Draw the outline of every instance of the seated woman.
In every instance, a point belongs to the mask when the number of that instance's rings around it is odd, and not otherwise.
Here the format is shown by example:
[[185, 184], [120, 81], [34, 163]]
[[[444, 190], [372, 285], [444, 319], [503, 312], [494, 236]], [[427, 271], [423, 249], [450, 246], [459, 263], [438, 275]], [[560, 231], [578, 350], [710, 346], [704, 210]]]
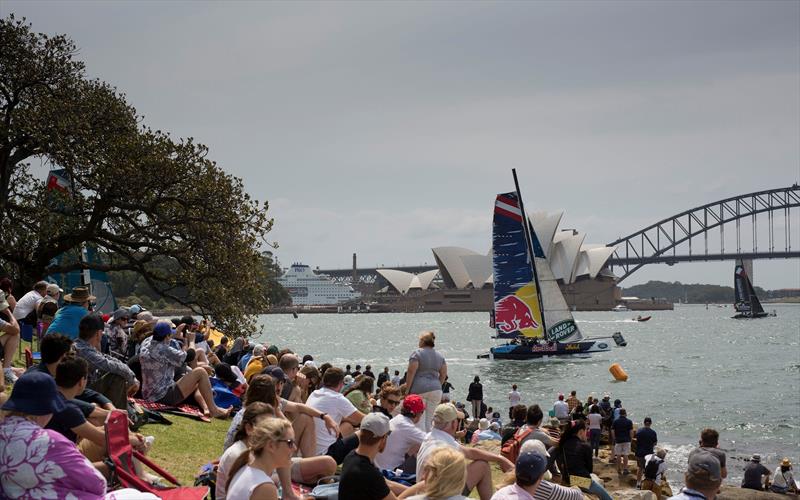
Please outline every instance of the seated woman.
[[77, 449], [74, 443], [55, 431], [44, 428], [50, 420], [53, 414], [64, 410], [64, 404], [58, 396], [55, 382], [51, 376], [37, 371], [33, 371], [22, 375], [14, 385], [10, 398], [3, 404], [4, 416], [0, 424], [0, 498], [63, 498], [69, 495], [84, 499], [101, 499], [105, 497], [106, 481], [100, 473]]
[[370, 396], [374, 390], [374, 379], [371, 377], [363, 375], [359, 375], [355, 379], [354, 383], [345, 391], [344, 395], [361, 413], [366, 414], [372, 412], [372, 405], [370, 400]]
[[274, 408], [268, 404], [260, 402], [254, 402], [245, 408], [243, 417], [234, 437], [235, 441], [223, 454], [220, 458], [217, 470], [215, 496], [216, 500], [225, 500], [226, 496], [228, 479], [228, 473], [231, 469], [234, 462], [247, 448], [247, 439], [253, 432], [254, 427], [267, 418], [275, 418]]
[[[246, 422], [249, 412], [251, 418], [255, 419], [260, 415], [256, 410], [256, 416], [250, 411], [250, 407], [257, 404], [265, 404], [272, 409], [274, 415], [280, 417], [282, 415], [271, 402], [276, 401], [276, 388], [274, 379], [267, 375], [255, 375], [252, 380], [244, 397], [245, 407], [237, 413], [233, 419], [226, 438], [224, 448], [226, 454], [237, 442], [242, 440], [247, 430]], [[310, 456], [298, 457], [293, 458], [291, 468], [278, 468], [277, 473], [278, 478], [284, 492], [290, 492], [292, 481], [307, 484], [315, 484], [320, 478], [331, 475], [336, 471], [336, 463], [333, 458], [326, 456]], [[290, 494], [284, 493], [284, 498], [289, 499], [295, 498]], [[326, 423], [330, 419], [331, 424], [335, 425], [330, 416], [325, 416]], [[314, 433], [313, 423], [309, 432]], [[279, 405], [286, 401], [281, 399]], [[319, 414], [316, 410], [308, 408], [313, 411]], [[220, 482], [218, 478], [218, 486]]]
[[466, 481], [466, 460], [462, 452], [456, 449], [444, 446], [435, 449], [427, 459], [423, 468], [421, 482], [412, 489], [419, 494], [407, 497], [408, 500], [437, 500], [441, 499], [454, 500], [467, 500], [462, 494]]
[[240, 454], [232, 465], [226, 489], [226, 498], [230, 500], [249, 500], [253, 498], [272, 500], [278, 500], [278, 490], [272, 478], [273, 472], [278, 468], [285, 468], [291, 466], [292, 456], [296, 448], [292, 427], [290, 422], [284, 419], [276, 418], [267, 418], [252, 428], [252, 432], [247, 441], [247, 449]]
[[554, 452], [550, 452], [555, 458], [562, 476], [562, 482], [568, 486], [577, 486], [583, 490], [598, 496], [602, 500], [612, 500], [610, 494], [597, 482], [592, 479], [591, 474], [593, 469], [592, 450], [587, 441], [585, 421], [577, 420], [566, 424], [560, 440]]
[[[276, 377], [265, 374], [260, 374], [253, 377], [244, 398], [245, 407], [253, 402], [260, 401], [272, 405], [278, 417], [285, 418], [284, 411], [294, 416], [293, 425], [298, 443], [300, 454], [305, 457], [313, 457], [316, 446], [316, 435], [313, 418], [321, 418], [325, 423], [326, 427], [332, 435], [337, 435], [339, 430], [333, 418], [307, 405], [288, 401], [278, 396], [283, 385], [282, 370], [276, 367], [268, 367], [268, 371]], [[234, 416], [226, 436], [224, 446], [225, 450], [234, 442], [233, 438], [244, 412], [244, 408]]]

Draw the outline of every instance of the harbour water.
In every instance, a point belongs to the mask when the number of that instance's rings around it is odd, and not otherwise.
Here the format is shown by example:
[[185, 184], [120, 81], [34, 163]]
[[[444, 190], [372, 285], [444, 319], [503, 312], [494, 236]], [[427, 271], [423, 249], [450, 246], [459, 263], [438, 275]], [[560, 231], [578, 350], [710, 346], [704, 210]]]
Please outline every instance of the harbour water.
[[[492, 343], [487, 313], [357, 314], [327, 315], [270, 315], [261, 317], [265, 332], [260, 341], [285, 347], [337, 365], [371, 364], [376, 375], [385, 366], [403, 373], [419, 332], [426, 328], [436, 332], [437, 349], [446, 357], [455, 400], [464, 401], [468, 385], [477, 374], [481, 379], [487, 404], [507, 416], [507, 394], [512, 383], [517, 383], [525, 404], [538, 403], [547, 411], [560, 393], [575, 389], [583, 401], [590, 391], [599, 396], [606, 391], [622, 401], [633, 421], [639, 425], [645, 416], [651, 416], [661, 444], [669, 450], [668, 459], [672, 471], [685, 470], [686, 456], [696, 443], [701, 429], [715, 427], [721, 434], [720, 446], [728, 453], [729, 484], [738, 484], [750, 454], [761, 453], [763, 463], [772, 468], [786, 455], [796, 464], [800, 458], [800, 304], [767, 304], [765, 310], [777, 309], [777, 317], [749, 320], [733, 320], [731, 307], [677, 305], [674, 311], [655, 311], [650, 322], [634, 322], [635, 312], [578, 312], [575, 316], [585, 336], [609, 335], [620, 330], [629, 346], [581, 360], [534, 362], [476, 360]], [[614, 362], [619, 362], [629, 375], [629, 382], [615, 383], [607, 368]], [[679, 483], [679, 475], [672, 473], [670, 481]]]

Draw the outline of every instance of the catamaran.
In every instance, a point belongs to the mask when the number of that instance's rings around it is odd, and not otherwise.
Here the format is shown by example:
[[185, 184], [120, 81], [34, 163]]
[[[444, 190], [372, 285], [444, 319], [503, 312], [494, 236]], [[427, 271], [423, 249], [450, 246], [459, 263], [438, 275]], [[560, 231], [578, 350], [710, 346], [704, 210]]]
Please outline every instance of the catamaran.
[[525, 212], [515, 171], [512, 170], [517, 191], [497, 195], [494, 208], [493, 229], [494, 308], [491, 314], [490, 325], [496, 332], [496, 339], [506, 339], [507, 343], [490, 348], [489, 353], [477, 356], [481, 358], [525, 360], [554, 357], [588, 357], [593, 353], [610, 351], [612, 339], [619, 347], [627, 344], [619, 331], [611, 337], [584, 338], [568, 306], [553, 274], [538, 237]]
[[776, 316], [776, 312], [769, 313], [765, 312], [757, 296], [743, 264], [742, 260], [737, 260], [734, 275], [734, 282], [735, 298], [734, 307], [737, 313], [733, 318], [736, 319], [750, 319], [771, 316]]

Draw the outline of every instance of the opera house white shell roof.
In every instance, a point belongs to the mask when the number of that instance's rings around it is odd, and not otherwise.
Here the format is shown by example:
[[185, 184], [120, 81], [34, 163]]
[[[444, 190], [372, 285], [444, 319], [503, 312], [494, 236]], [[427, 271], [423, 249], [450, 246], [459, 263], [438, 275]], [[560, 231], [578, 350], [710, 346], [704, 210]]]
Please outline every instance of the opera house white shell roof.
[[[615, 248], [601, 245], [584, 244], [586, 234], [571, 230], [558, 231], [558, 227], [563, 216], [563, 211], [550, 214], [543, 212], [537, 212], [529, 215], [531, 223], [549, 262], [551, 270], [555, 278], [567, 284], [575, 282], [578, 277], [587, 276], [592, 279], [596, 278], [604, 268], [606, 262], [614, 252]], [[486, 255], [461, 247], [446, 246], [431, 249], [439, 268], [416, 275], [402, 271], [389, 269], [378, 269], [377, 272], [390, 283], [391, 287], [403, 295], [413, 289], [428, 290], [437, 273], [441, 275], [446, 287], [461, 289], [471, 288], [480, 289], [493, 283], [491, 251]]]

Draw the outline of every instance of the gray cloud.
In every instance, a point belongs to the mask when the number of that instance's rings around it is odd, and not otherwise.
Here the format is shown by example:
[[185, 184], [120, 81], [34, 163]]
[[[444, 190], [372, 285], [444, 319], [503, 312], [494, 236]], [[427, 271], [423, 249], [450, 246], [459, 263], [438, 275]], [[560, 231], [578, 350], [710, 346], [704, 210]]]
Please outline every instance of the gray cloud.
[[[301, 260], [324, 267], [346, 267], [354, 250], [364, 264], [431, 263], [430, 246], [463, 245], [482, 252], [488, 247], [493, 196], [511, 188], [510, 167], [518, 167], [529, 209], [566, 209], [564, 225], [589, 232], [587, 241], [604, 243], [685, 209], [731, 195], [790, 184], [800, 179], [800, 2], [514, 2], [502, 3], [228, 2], [224, 3], [58, 2], [5, 2], [0, 9], [29, 17], [38, 31], [67, 33], [75, 39], [91, 73], [119, 86], [152, 126], [205, 142], [222, 167], [243, 178], [254, 197], [270, 200], [281, 261]], [[646, 268], [631, 277], [631, 284], [648, 278], [729, 283], [730, 264]], [[800, 271], [796, 262], [757, 263], [757, 281], [767, 287], [798, 286]], [[800, 226], [793, 233], [800, 248]]]

